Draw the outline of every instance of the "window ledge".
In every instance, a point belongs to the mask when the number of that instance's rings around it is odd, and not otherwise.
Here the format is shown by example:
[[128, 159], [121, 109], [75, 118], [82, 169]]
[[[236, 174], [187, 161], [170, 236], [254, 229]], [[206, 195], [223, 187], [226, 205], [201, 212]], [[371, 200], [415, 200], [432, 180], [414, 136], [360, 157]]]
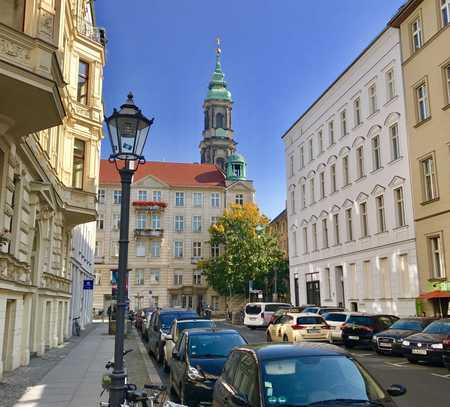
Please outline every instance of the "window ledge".
[[355, 125], [352, 129], [354, 131], [358, 129], [363, 126], [364, 121], [363, 123], [362, 120], [359, 124]]
[[331, 148], [336, 145], [336, 142], [332, 142], [334, 143], [329, 144], [328, 148]]
[[445, 111], [449, 109], [450, 109], [450, 103], [449, 103], [441, 109], [444, 111]]
[[443, 282], [447, 281], [447, 278], [445, 277], [433, 277], [428, 279], [428, 282], [432, 283], [435, 282]]
[[387, 230], [383, 231], [382, 231], [375, 233], [375, 236], [378, 236], [387, 234], [390, 232]]
[[360, 182], [366, 178], [366, 175], [364, 175], [360, 177], [355, 180], [354, 182]]
[[400, 161], [405, 157], [401, 156], [397, 157], [399, 158], [394, 159], [389, 162], [388, 161], [388, 165], [392, 165]]
[[369, 120], [378, 114], [380, 110], [378, 109], [376, 110], [367, 117], [368, 121]]
[[358, 239], [361, 241], [369, 240], [371, 236], [372, 235], [366, 235], [368, 236], [364, 236]]
[[343, 245], [340, 243], [338, 243], [331, 246], [332, 247], [334, 248], [339, 247]]
[[410, 226], [407, 224], [404, 225], [395, 227], [391, 230], [396, 231], [398, 231], [404, 229], [406, 229]]
[[351, 187], [352, 183], [351, 182], [347, 184], [342, 187], [342, 190], [344, 190], [350, 187]]
[[371, 171], [370, 174], [372, 175], [382, 171], [384, 168], [383, 166], [380, 167], [376, 169]]
[[353, 239], [352, 240], [348, 240], [345, 242], [346, 244], [353, 243], [356, 241]]
[[396, 96], [395, 94], [392, 98], [385, 102], [386, 103], [382, 106], [385, 107], [389, 105], [395, 101], [399, 98], [398, 93]]
[[361, 301], [372, 301], [375, 299], [373, 298], [362, 298]]
[[331, 196], [338, 193], [338, 190], [332, 192], [328, 195]]
[[420, 204], [423, 206], [430, 204], [434, 202], [439, 201], [440, 197], [438, 196], [434, 198], [426, 201], [422, 201]]
[[425, 119], [416, 123], [416, 124], [412, 127], [417, 128], [421, 126], [426, 123], [432, 119], [432, 116], [431, 115], [429, 116]]

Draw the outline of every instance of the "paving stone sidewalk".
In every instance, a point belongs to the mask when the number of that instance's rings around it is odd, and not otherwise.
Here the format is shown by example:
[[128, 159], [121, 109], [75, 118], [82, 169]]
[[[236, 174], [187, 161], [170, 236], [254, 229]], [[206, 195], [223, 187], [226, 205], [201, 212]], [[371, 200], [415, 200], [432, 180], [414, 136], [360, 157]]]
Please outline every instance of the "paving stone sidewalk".
[[[113, 359], [114, 345], [114, 337], [107, 334], [107, 325], [102, 323], [95, 323], [80, 339], [70, 342], [63, 348], [50, 351], [47, 355], [47, 359], [39, 358], [33, 359], [28, 367], [21, 368], [8, 375], [0, 386], [0, 406], [11, 407], [81, 407], [98, 406], [100, 399], [101, 385], [101, 377], [105, 371], [104, 366], [107, 361]], [[135, 349], [126, 358], [130, 383], [135, 383], [140, 386], [147, 382], [159, 382], [159, 376], [134, 329], [131, 329], [125, 341], [125, 348]], [[107, 401], [107, 393], [100, 400]]]

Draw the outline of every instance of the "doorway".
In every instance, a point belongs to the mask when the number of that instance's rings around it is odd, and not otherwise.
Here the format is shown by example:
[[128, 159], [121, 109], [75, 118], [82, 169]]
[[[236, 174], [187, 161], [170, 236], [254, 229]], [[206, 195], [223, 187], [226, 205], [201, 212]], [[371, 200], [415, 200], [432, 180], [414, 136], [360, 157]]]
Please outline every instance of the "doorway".
[[3, 340], [3, 348], [2, 357], [3, 367], [5, 371], [12, 370], [13, 359], [14, 341], [15, 329], [16, 307], [16, 300], [8, 299], [6, 303], [5, 324], [5, 328]]
[[343, 270], [343, 266], [340, 265], [335, 267], [336, 284], [336, 297], [337, 305], [344, 308], [345, 306], [345, 296], [344, 281]]
[[308, 304], [320, 306], [321, 302], [320, 293], [320, 284], [319, 273], [309, 273], [307, 274], [306, 275], [306, 284], [307, 298], [307, 302]]

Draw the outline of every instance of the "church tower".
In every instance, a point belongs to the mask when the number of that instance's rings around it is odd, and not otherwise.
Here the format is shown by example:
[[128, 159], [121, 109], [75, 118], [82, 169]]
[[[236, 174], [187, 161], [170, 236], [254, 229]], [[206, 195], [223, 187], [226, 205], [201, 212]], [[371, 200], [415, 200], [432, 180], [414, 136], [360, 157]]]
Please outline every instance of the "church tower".
[[236, 143], [233, 139], [232, 120], [232, 99], [231, 94], [227, 87], [221, 65], [221, 54], [220, 41], [218, 38], [216, 52], [216, 64], [214, 72], [208, 88], [208, 92], [203, 105], [204, 113], [204, 122], [203, 139], [200, 145], [201, 159], [201, 163], [208, 163], [215, 164], [225, 172], [226, 168], [227, 159], [235, 150]]

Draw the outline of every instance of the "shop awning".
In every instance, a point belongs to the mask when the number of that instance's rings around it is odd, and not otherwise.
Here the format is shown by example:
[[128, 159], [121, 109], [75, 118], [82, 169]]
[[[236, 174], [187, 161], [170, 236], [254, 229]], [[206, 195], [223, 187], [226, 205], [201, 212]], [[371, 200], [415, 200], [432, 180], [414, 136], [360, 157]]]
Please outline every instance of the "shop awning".
[[434, 291], [425, 293], [421, 293], [419, 296], [420, 299], [429, 300], [442, 298], [446, 298], [450, 299], [450, 292], [446, 291], [436, 290]]

